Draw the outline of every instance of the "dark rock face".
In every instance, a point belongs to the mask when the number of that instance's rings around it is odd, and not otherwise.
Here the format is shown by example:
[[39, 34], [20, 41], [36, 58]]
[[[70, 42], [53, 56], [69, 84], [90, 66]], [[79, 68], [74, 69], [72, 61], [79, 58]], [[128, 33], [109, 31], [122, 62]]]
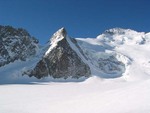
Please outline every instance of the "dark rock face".
[[[78, 55], [71, 47], [68, 42], [66, 38], [70, 38], [67, 35], [66, 30], [63, 28], [62, 28], [52, 36], [51, 41], [52, 42], [56, 43], [55, 40], [59, 40], [54, 48], [42, 58], [42, 60], [38, 62], [36, 66], [33, 70], [30, 75], [33, 76], [38, 77], [36, 78], [41, 78], [49, 75], [53, 77], [54, 78], [65, 78], [65, 79], [69, 77], [75, 78], [86, 77], [90, 76], [91, 73], [90, 68], [87, 64], [83, 62], [83, 61]], [[72, 43], [75, 45], [73, 42]]]
[[0, 26], [0, 67], [5, 65], [11, 62], [15, 62], [14, 61], [19, 59], [24, 61], [27, 58], [31, 56], [35, 55], [37, 47], [38, 47], [37, 45], [38, 41], [33, 37], [31, 37], [27, 31], [23, 29], [20, 28], [16, 29], [10, 26]]
[[78, 78], [84, 76], [89, 76], [90, 72], [89, 70], [91, 69], [82, 61], [82, 60], [77, 54], [69, 45], [66, 40], [67, 39], [64, 39], [60, 42], [59, 42], [57, 47], [53, 50], [51, 52], [48, 56], [45, 57], [45, 59], [47, 63], [49, 71], [49, 74], [53, 76], [55, 78], [59, 78], [63, 77], [66, 78], [70, 76], [72, 76], [74, 78]]
[[39, 79], [44, 77], [48, 76], [49, 72], [48, 74], [48, 70], [47, 65], [44, 59], [43, 59], [39, 61], [34, 69], [35, 70], [30, 70], [30, 72], [24, 74], [28, 74], [29, 76], [33, 76], [33, 75], [37, 78]]

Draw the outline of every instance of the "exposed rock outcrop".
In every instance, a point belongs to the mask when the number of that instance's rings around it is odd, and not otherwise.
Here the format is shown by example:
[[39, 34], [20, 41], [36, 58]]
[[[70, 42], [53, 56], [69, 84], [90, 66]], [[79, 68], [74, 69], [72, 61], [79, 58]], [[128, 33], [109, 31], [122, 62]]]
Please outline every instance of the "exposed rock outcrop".
[[[66, 30], [63, 28], [62, 28], [56, 32], [52, 37], [50, 41], [51, 43], [48, 49], [45, 53], [45, 54], [42, 59], [38, 62], [35, 68], [31, 71], [30, 76], [34, 76], [38, 78], [42, 78], [49, 75], [53, 77], [54, 78], [65, 78], [65, 79], [69, 77], [74, 78], [87, 77], [91, 75], [90, 67], [86, 64], [77, 52], [73, 49], [68, 41], [69, 39], [72, 42], [70, 43], [75, 45], [74, 46], [78, 45], [74, 43], [67, 34]], [[79, 48], [79, 47], [80, 46], [76, 47]], [[68, 40], [67, 39], [68, 37]]]
[[17, 29], [10, 26], [0, 26], [0, 67], [10, 63], [10, 62], [14, 62], [15, 60], [19, 60], [19, 59], [23, 61], [25, 61], [27, 58], [36, 54], [36, 51], [38, 47], [38, 40], [33, 37], [31, 37], [29, 33], [25, 30], [21, 28], [19, 28]]

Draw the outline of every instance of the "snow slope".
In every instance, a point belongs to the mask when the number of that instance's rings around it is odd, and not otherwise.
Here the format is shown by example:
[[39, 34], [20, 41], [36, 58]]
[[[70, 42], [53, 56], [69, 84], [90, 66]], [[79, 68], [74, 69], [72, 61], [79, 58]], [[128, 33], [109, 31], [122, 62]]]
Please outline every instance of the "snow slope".
[[[38, 57], [29, 60], [25, 62], [19, 61], [5, 66], [0, 69], [0, 113], [150, 113], [150, 53], [150, 33], [140, 33], [129, 29], [125, 29], [115, 28], [106, 31], [95, 39], [91, 38], [84, 39], [82, 38], [77, 38], [77, 41], [80, 47], [88, 58], [88, 65], [89, 63], [92, 70], [92, 76], [85, 80], [84, 78], [77, 80], [68, 79], [66, 80], [61, 79], [43, 78], [42, 80], [38, 80], [34, 77], [30, 78], [28, 76], [24, 76], [20, 75], [20, 69], [22, 70], [26, 69], [26, 66], [32, 66], [38, 61]], [[111, 71], [109, 70], [104, 70], [108, 73], [105, 73], [103, 69], [99, 70], [98, 63], [99, 59], [109, 59], [112, 65], [115, 66], [116, 61], [122, 73], [116, 70]], [[125, 65], [121, 65], [118, 62], [121, 62]], [[103, 65], [107, 68], [108, 65]], [[111, 60], [115, 60], [115, 63]]]
[[[118, 69], [114, 75], [114, 71], [113, 71], [109, 73], [109, 70], [107, 70], [107, 65], [106, 65], [104, 70], [92, 72], [94, 73], [92, 74], [99, 76], [103, 78], [108, 78], [119, 77], [128, 81], [132, 81], [137, 80], [146, 79], [150, 77], [150, 70], [149, 72], [150, 66], [150, 53], [149, 55], [150, 49], [150, 33], [138, 32], [129, 29], [113, 28], [115, 29], [106, 30], [103, 34], [99, 35], [96, 39], [92, 38], [86, 38], [88, 39], [81, 38], [77, 38], [79, 44], [82, 49], [87, 56], [90, 61], [93, 65], [91, 66], [96, 70], [99, 64], [98, 64], [101, 59], [104, 61], [105, 59], [110, 62], [111, 62], [110, 58], [113, 56], [115, 59], [112, 60], [113, 63], [116, 60], [123, 63], [124, 65], [125, 66], [120, 65], [116, 65], [120, 68], [118, 72]], [[105, 69], [106, 70], [106, 71], [107, 72], [103, 73]], [[119, 73], [119, 72], [121, 72], [123, 73]]]
[[103, 80], [103, 81], [96, 77], [92, 77], [83, 82], [75, 83], [77, 82], [61, 83], [53, 82], [38, 84], [26, 84], [18, 85], [20, 84], [14, 85], [1, 85], [0, 88], [0, 112], [3, 113], [110, 113], [108, 112], [115, 113], [149, 113], [150, 111], [150, 80], [147, 80], [139, 82], [129, 82], [114, 80]]

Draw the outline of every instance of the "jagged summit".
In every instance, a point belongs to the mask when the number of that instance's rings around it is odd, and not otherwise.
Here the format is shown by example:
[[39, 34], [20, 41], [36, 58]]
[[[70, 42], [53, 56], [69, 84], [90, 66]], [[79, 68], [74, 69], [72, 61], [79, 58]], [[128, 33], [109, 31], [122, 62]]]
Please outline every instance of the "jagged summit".
[[30, 35], [25, 29], [21, 28], [15, 28], [11, 26], [4, 26], [0, 25], [0, 37], [3, 38], [1, 37], [15, 36], [25, 36], [32, 37]]
[[18, 60], [22, 60], [24, 61], [30, 57], [35, 55], [37, 51], [38, 47], [38, 40], [31, 36], [25, 29], [19, 28], [15, 28], [11, 26], [1, 26], [0, 24], [0, 67], [15, 61]]
[[66, 42], [66, 38], [68, 37], [67, 32], [63, 26], [62, 28], [61, 28], [53, 34], [50, 40], [50, 45], [48, 45], [48, 49], [49, 48], [46, 52], [45, 55], [46, 57], [48, 53], [49, 54], [52, 49], [57, 46], [58, 42], [62, 41], [64, 38]]
[[56, 42], [54, 41], [62, 40], [62, 39], [67, 37], [67, 32], [65, 28], [63, 27], [57, 31], [53, 34], [51, 38], [51, 42]]
[[63, 27], [57, 31], [64, 37], [66, 37], [67, 33], [66, 29]]

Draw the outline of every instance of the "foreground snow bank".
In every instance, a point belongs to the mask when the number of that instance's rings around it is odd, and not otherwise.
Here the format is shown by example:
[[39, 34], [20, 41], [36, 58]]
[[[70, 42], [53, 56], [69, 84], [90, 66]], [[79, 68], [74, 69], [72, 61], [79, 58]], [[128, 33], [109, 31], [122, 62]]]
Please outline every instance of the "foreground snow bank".
[[1, 85], [0, 88], [0, 113], [111, 113], [149, 113], [150, 111], [150, 80], [147, 80], [139, 82], [130, 82], [122, 81], [118, 79], [101, 80], [100, 78], [96, 77], [92, 77], [81, 83], [74, 82], [62, 83], [53, 82], [49, 83], [42, 83], [33, 85], [29, 84], [15, 85]]

